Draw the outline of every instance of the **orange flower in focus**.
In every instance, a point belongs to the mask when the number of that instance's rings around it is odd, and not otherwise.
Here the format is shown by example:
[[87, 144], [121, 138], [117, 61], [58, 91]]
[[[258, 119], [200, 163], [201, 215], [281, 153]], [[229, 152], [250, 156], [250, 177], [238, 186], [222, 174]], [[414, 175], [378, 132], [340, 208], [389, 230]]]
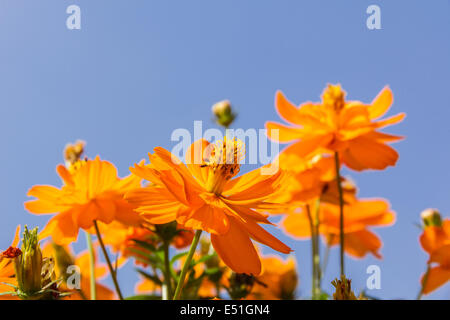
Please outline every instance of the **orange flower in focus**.
[[304, 157], [318, 150], [331, 153], [338, 152], [341, 157], [340, 161], [351, 169], [359, 171], [367, 169], [384, 169], [395, 164], [398, 158], [397, 152], [385, 143], [401, 140], [401, 137], [383, 133], [376, 130], [402, 121], [405, 115], [402, 113], [386, 119], [377, 120], [387, 112], [393, 101], [392, 91], [386, 86], [369, 106], [358, 101], [345, 101], [346, 94], [339, 85], [328, 85], [323, 94], [321, 103], [306, 102], [298, 107], [289, 102], [281, 92], [277, 91], [275, 104], [279, 115], [291, 125], [288, 126], [273, 122], [266, 122], [266, 128], [271, 139], [283, 143], [293, 143], [282, 152], [297, 154], [300, 157]]
[[256, 281], [249, 296], [245, 299], [254, 300], [291, 300], [295, 298], [295, 291], [297, 286], [298, 278], [296, 270], [295, 258], [291, 257], [284, 261], [284, 260], [277, 256], [266, 256], [262, 258], [263, 270], [260, 276], [256, 277]]
[[270, 224], [266, 216], [254, 210], [267, 208], [271, 206], [266, 200], [274, 194], [280, 187], [282, 175], [280, 170], [273, 174], [262, 174], [261, 168], [233, 179], [240, 172], [240, 164], [245, 150], [241, 142], [235, 139], [231, 140], [225, 139], [214, 144], [210, 144], [205, 140], [199, 140], [191, 145], [186, 155], [187, 166], [165, 149], [158, 147], [154, 149], [154, 154], [149, 154], [151, 166], [136, 165], [130, 169], [135, 175], [151, 182], [159, 187], [143, 188], [129, 192], [125, 196], [128, 201], [138, 207], [137, 211], [150, 223], [159, 224], [167, 223], [175, 220], [185, 228], [205, 231], [211, 234], [211, 242], [222, 260], [237, 273], [257, 274], [261, 273], [261, 263], [251, 239], [258, 241], [280, 252], [288, 253], [292, 250], [261, 227], [259, 223]]
[[[12, 287], [4, 283], [7, 283], [12, 285], [17, 286], [17, 282], [15, 278], [15, 273], [13, 259], [15, 254], [12, 255], [9, 253], [16, 252], [19, 254], [20, 250], [17, 248], [20, 240], [20, 226], [17, 226], [14, 238], [9, 249], [0, 254], [0, 294], [2, 293], [14, 291], [13, 287]], [[8, 295], [0, 295], [0, 300], [9, 300], [13, 299], [15, 300], [20, 299], [16, 296]]]
[[[46, 257], [51, 257], [55, 262], [54, 272], [57, 279], [63, 279], [59, 288], [60, 291], [73, 293], [63, 298], [66, 300], [91, 300], [90, 285], [90, 271], [89, 254], [86, 250], [75, 257], [69, 246], [60, 246], [47, 241], [42, 248], [43, 255]], [[96, 296], [97, 300], [112, 300], [116, 299], [114, 292], [107, 287], [97, 282], [96, 285]], [[69, 268], [74, 265], [78, 267], [80, 272], [80, 286], [79, 290], [75, 289], [69, 289], [67, 285], [68, 276], [72, 275], [75, 271]], [[96, 263], [95, 272], [95, 276], [98, 281], [104, 278], [109, 274], [106, 265]], [[95, 253], [95, 261], [99, 260]]]
[[57, 171], [64, 185], [59, 189], [55, 187], [46, 185], [34, 186], [28, 191], [28, 195], [38, 198], [25, 203], [25, 208], [33, 214], [46, 214], [57, 213], [54, 217], [50, 219], [40, 236], [43, 238], [51, 236], [54, 242], [61, 245], [68, 244], [76, 240], [80, 228], [87, 230], [92, 229], [94, 219], [108, 224], [116, 220], [125, 224], [137, 226], [141, 223], [141, 219], [134, 211], [132, 206], [123, 199], [124, 193], [140, 186], [140, 180], [132, 175], [122, 179], [117, 176], [117, 170], [113, 164], [97, 157], [93, 160], [75, 160], [75, 162], [70, 162], [66, 165], [57, 165]]
[[[345, 244], [345, 252], [355, 258], [361, 258], [371, 253], [378, 258], [382, 258], [378, 251], [383, 244], [376, 234], [368, 229], [370, 227], [388, 226], [393, 224], [395, 220], [395, 213], [390, 210], [388, 201], [381, 199], [361, 199], [353, 198], [351, 188], [347, 187], [349, 191], [347, 197], [347, 201], [344, 206], [345, 214], [344, 226]], [[329, 197], [330, 202], [321, 201], [319, 209], [319, 233], [324, 236], [328, 244], [332, 246], [339, 244], [339, 236], [340, 232], [339, 219], [339, 204], [332, 202], [333, 196], [325, 192], [325, 196]], [[307, 212], [304, 208], [299, 208], [286, 215], [281, 224], [287, 234], [299, 238], [311, 238], [310, 221]], [[315, 212], [317, 204], [313, 203], [310, 206], [310, 212]], [[331, 187], [336, 183], [331, 183]]]
[[[424, 230], [420, 238], [421, 247], [429, 254], [429, 262], [430, 267], [429, 271], [423, 292], [424, 294], [428, 294], [450, 281], [450, 219], [441, 220], [440, 215], [436, 210], [428, 209], [423, 212], [422, 216], [425, 222], [430, 218], [431, 223], [425, 225]], [[424, 281], [425, 275], [423, 275], [421, 281], [422, 284]], [[436, 218], [434, 222], [431, 220]]]

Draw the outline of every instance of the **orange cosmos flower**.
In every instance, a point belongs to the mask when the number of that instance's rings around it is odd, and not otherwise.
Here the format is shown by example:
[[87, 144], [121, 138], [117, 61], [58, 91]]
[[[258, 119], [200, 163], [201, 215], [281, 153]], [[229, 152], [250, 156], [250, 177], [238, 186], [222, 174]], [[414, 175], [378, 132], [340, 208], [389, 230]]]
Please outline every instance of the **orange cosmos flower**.
[[[423, 212], [422, 216], [426, 224], [425, 225], [424, 230], [420, 238], [421, 247], [429, 254], [429, 262], [430, 267], [423, 291], [424, 294], [428, 294], [450, 281], [450, 219], [444, 219], [442, 222], [440, 215], [436, 210], [428, 209]], [[423, 275], [421, 281], [423, 284], [425, 275]], [[427, 223], [428, 220], [431, 223]]]
[[282, 175], [280, 170], [276, 174], [264, 175], [258, 169], [233, 179], [240, 170], [240, 162], [243, 157], [243, 144], [236, 139], [230, 140], [225, 139], [212, 145], [205, 140], [199, 140], [191, 145], [186, 155], [187, 166], [165, 149], [158, 147], [154, 149], [154, 154], [149, 154], [151, 166], [136, 165], [129, 169], [137, 176], [143, 178], [158, 186], [138, 189], [127, 193], [125, 197], [129, 202], [138, 207], [137, 211], [151, 223], [160, 224], [176, 221], [185, 228], [205, 231], [211, 233], [211, 242], [221, 258], [230, 268], [239, 273], [257, 274], [261, 273], [261, 263], [251, 239], [258, 241], [280, 252], [288, 253], [292, 250], [261, 227], [259, 223], [270, 224], [266, 216], [253, 209], [263, 209], [271, 205], [266, 200], [274, 194], [280, 187]]
[[291, 257], [286, 260], [284, 260], [277, 256], [267, 256], [263, 257], [263, 270], [260, 276], [256, 277], [256, 281], [249, 296], [245, 299], [254, 300], [291, 300], [295, 298], [295, 290], [297, 286], [298, 277], [297, 276], [295, 259]]
[[18, 244], [20, 240], [20, 226], [17, 226], [14, 238], [10, 246], [7, 250], [0, 254], [0, 295], [0, 300], [6, 299], [8, 300], [13, 299], [15, 300], [20, 299], [16, 296], [14, 296], [7, 294], [1, 295], [3, 293], [14, 291], [13, 287], [9, 286], [12, 285], [17, 286], [17, 282], [15, 276], [14, 264], [13, 260], [16, 256], [21, 254], [20, 249], [18, 249]]
[[129, 225], [139, 225], [142, 219], [133, 211], [133, 207], [123, 199], [124, 193], [140, 186], [140, 179], [132, 175], [122, 179], [117, 176], [117, 169], [110, 162], [102, 160], [97, 156], [94, 160], [80, 160], [69, 166], [57, 165], [57, 171], [64, 185], [60, 188], [44, 185], [32, 187], [27, 194], [38, 199], [25, 202], [25, 208], [33, 214], [46, 214], [57, 213], [47, 224], [39, 237], [44, 238], [50, 236], [59, 245], [67, 244], [76, 240], [80, 228], [87, 230], [93, 228], [93, 221], [97, 220], [108, 224], [116, 220]]
[[285, 184], [283, 191], [276, 194], [270, 200], [273, 202], [286, 204], [287, 207], [298, 206], [315, 199], [321, 196], [326, 188], [331, 186], [330, 182], [335, 180], [335, 174], [334, 159], [323, 154], [312, 154], [306, 157], [299, 157], [297, 154], [281, 152], [273, 162], [278, 164], [281, 169], [287, 173]]
[[[345, 252], [350, 255], [356, 258], [361, 258], [371, 253], [378, 258], [382, 258], [378, 251], [383, 244], [376, 234], [369, 230], [368, 227], [375, 226], [388, 226], [393, 224], [395, 220], [395, 213], [390, 210], [388, 201], [381, 199], [357, 199], [344, 205], [344, 209], [346, 214], [344, 223], [345, 245]], [[339, 225], [339, 207], [337, 204], [321, 201], [319, 209], [319, 233], [324, 236], [329, 245], [333, 246], [339, 243], [340, 226]], [[287, 214], [281, 223], [284, 229], [288, 234], [298, 238], [310, 238], [311, 235], [309, 218], [307, 212], [303, 207], [299, 209]], [[314, 202], [311, 206], [310, 212], [315, 212], [316, 208]]]
[[[393, 101], [392, 91], [386, 86], [369, 106], [358, 101], [345, 101], [346, 94], [339, 85], [328, 85], [323, 94], [321, 103], [308, 102], [297, 107], [287, 100], [281, 92], [277, 91], [275, 104], [279, 115], [292, 125], [288, 126], [273, 122], [266, 122], [269, 138], [284, 143], [294, 142], [282, 152], [293, 153], [303, 157], [320, 149], [326, 152], [339, 152], [341, 162], [350, 168], [359, 171], [366, 169], [381, 169], [395, 165], [398, 158], [397, 152], [385, 143], [401, 140], [401, 137], [383, 133], [376, 130], [402, 121], [405, 115], [404, 113], [382, 120], [377, 120], [387, 112]], [[274, 133], [273, 129], [278, 129], [278, 136]]]

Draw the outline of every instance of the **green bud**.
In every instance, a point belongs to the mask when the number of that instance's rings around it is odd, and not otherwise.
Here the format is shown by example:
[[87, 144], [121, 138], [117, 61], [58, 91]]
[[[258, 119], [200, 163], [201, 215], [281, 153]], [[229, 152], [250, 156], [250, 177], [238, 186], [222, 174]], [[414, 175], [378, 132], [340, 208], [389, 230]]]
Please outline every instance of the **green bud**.
[[42, 267], [42, 255], [38, 238], [38, 228], [33, 229], [31, 233], [25, 225], [22, 242], [22, 255], [15, 258], [15, 266], [19, 295], [27, 296], [29, 297], [34, 295], [42, 289], [42, 279], [41, 275]]
[[17, 282], [16, 294], [23, 300], [33, 300], [56, 299], [59, 297], [57, 281], [53, 281], [54, 275], [54, 263], [52, 258], [43, 258], [39, 243], [38, 228], [29, 231], [25, 225], [22, 242], [21, 253], [14, 258], [14, 264]]
[[230, 101], [226, 100], [223, 100], [213, 105], [212, 110], [213, 113], [215, 117], [216, 122], [220, 125], [226, 128], [228, 128], [235, 119], [237, 114], [233, 113]]
[[434, 209], [427, 209], [423, 211], [422, 210], [421, 217], [425, 227], [432, 226], [438, 227], [442, 227], [442, 219], [440, 214], [438, 210]]

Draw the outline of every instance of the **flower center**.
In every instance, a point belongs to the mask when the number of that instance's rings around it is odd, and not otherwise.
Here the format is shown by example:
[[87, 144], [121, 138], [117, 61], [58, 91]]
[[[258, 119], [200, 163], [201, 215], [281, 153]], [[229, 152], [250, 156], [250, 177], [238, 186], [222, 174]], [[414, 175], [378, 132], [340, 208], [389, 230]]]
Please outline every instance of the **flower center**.
[[208, 177], [206, 188], [210, 192], [220, 195], [227, 181], [239, 173], [240, 169], [240, 161], [245, 157], [245, 147], [242, 141], [236, 138], [228, 139], [225, 136], [224, 140], [217, 141], [216, 143], [212, 144], [205, 150], [207, 155], [204, 159], [203, 167], [209, 167], [210, 171]]
[[82, 159], [82, 156], [84, 152], [84, 148], [85, 144], [83, 141], [78, 141], [75, 143], [66, 145], [64, 152], [64, 156], [66, 167], [69, 171], [72, 175], [73, 174], [86, 163], [87, 159]]
[[324, 105], [332, 107], [336, 112], [340, 111], [344, 108], [345, 104], [345, 97], [346, 93], [342, 89], [340, 85], [333, 85], [329, 84], [327, 88], [324, 91], [322, 95], [322, 100]]

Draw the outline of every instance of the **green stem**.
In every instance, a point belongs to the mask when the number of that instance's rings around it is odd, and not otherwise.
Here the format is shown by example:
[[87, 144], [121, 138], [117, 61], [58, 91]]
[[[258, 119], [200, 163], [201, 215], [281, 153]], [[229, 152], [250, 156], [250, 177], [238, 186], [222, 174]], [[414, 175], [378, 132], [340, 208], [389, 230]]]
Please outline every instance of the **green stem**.
[[117, 279], [117, 276], [107, 252], [101, 237], [97, 222], [95, 219], [94, 221], [93, 221], [97, 236], [98, 239], [102, 250], [108, 265], [112, 279], [114, 283], [115, 288], [120, 300], [123, 300], [123, 296], [120, 289]]
[[344, 209], [343, 192], [341, 182], [340, 169], [340, 165], [339, 156], [338, 152], [335, 152], [334, 156], [335, 160], [336, 176], [337, 185], [338, 187], [339, 197], [340, 217], [339, 221], [340, 231], [339, 235], [340, 239], [340, 272], [341, 276], [345, 275], [344, 262]]
[[175, 292], [173, 299], [174, 300], [179, 300], [184, 283], [186, 275], [191, 263], [194, 254], [199, 241], [202, 230], [197, 230], [194, 237], [189, 250], [188, 255], [185, 262], [181, 272]]
[[311, 235], [311, 243], [312, 265], [312, 299], [315, 300], [317, 296], [316, 297], [317, 291], [317, 273], [316, 254], [317, 256], [316, 247], [317, 249], [316, 242], [316, 237], [313, 219], [311, 215], [310, 207], [309, 203], [308, 205], [307, 203], [305, 207], [309, 222]]
[[426, 272], [423, 279], [421, 288], [419, 293], [417, 297], [417, 300], [421, 300], [425, 288], [429, 277], [430, 269], [430, 264], [427, 264], [427, 267]]
[[314, 227], [316, 240], [315, 242], [316, 246], [314, 260], [316, 266], [317, 278], [316, 296], [320, 296], [321, 292], [321, 283], [322, 273], [320, 265], [320, 235], [319, 230], [320, 222], [319, 218], [320, 208], [320, 198], [316, 199], [315, 207], [316, 205], [315, 210]]
[[330, 250], [331, 246], [330, 243], [333, 241], [334, 235], [330, 235], [328, 239], [327, 240], [326, 251], [325, 249], [324, 257], [322, 265], [322, 270], [323, 274], [325, 274], [328, 264]]
[[86, 231], [86, 237], [87, 245], [89, 253], [90, 276], [90, 294], [91, 300], [96, 300], [96, 286], [95, 265], [95, 258], [91, 234]]
[[164, 271], [165, 283], [167, 287], [167, 301], [172, 295], [172, 291], [170, 266], [169, 253], [169, 243], [165, 240], [163, 244], [164, 254], [165, 269]]

